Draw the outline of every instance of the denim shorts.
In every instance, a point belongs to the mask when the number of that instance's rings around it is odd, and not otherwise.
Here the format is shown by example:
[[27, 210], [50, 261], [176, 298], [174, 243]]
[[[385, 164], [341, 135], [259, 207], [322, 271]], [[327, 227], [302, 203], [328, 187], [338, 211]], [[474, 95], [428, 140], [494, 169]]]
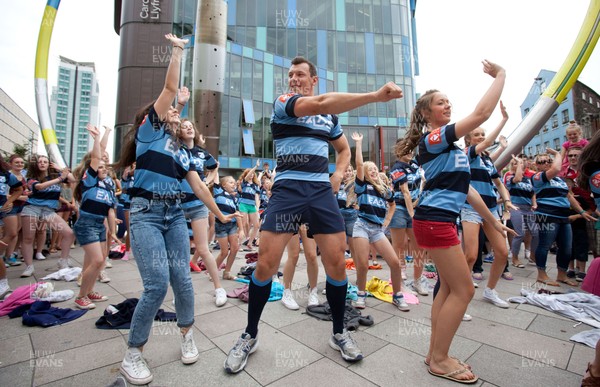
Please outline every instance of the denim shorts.
[[13, 206], [9, 212], [5, 214], [5, 217], [15, 216], [19, 215], [22, 211], [24, 207], [24, 206], [21, 205], [17, 206]]
[[215, 234], [216, 238], [222, 238], [237, 234], [238, 233], [238, 229], [237, 222], [232, 222], [221, 224], [223, 223], [215, 222]]
[[87, 245], [93, 243], [106, 241], [106, 229], [104, 225], [104, 218], [81, 215], [73, 227], [73, 230], [76, 236], [77, 240], [81, 246]]
[[22, 216], [36, 217], [37, 220], [47, 220], [56, 215], [55, 209], [45, 206], [29, 205], [25, 205], [22, 210], [21, 215]]
[[186, 219], [193, 221], [200, 219], [204, 219], [208, 218], [208, 210], [205, 204], [200, 206], [196, 206], [188, 208], [183, 208]]
[[363, 238], [368, 239], [369, 243], [374, 243], [381, 239], [385, 238], [385, 235], [382, 226], [374, 223], [371, 223], [361, 218], [358, 218], [354, 226], [353, 233], [353, 238]]
[[353, 233], [354, 226], [357, 219], [357, 210], [353, 209], [352, 210], [346, 209], [342, 210], [341, 209], [341, 213], [344, 221], [345, 227], [345, 232], [347, 237], [352, 237]]
[[403, 207], [396, 205], [396, 209], [394, 213], [388, 228], [401, 229], [407, 229], [412, 228], [412, 219], [409, 214], [407, 210]]

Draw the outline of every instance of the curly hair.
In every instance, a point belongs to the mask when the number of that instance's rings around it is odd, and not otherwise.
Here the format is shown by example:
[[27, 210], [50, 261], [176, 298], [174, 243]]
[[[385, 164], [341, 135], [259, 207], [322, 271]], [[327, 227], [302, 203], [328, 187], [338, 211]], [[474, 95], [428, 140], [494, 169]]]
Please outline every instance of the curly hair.
[[405, 155], [413, 151], [419, 143], [422, 135], [423, 129], [427, 126], [428, 122], [425, 118], [424, 112], [429, 112], [434, 95], [440, 90], [432, 89], [425, 92], [417, 101], [415, 107], [412, 112], [411, 115], [409, 130], [406, 132], [405, 136], [400, 144], [396, 143], [395, 151], [396, 155], [401, 154]]

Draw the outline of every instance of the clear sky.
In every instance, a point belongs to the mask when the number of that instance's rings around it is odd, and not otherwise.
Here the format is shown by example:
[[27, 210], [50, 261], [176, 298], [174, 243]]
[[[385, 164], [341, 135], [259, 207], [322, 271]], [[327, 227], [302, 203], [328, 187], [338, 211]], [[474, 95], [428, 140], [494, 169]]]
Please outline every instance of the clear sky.
[[[590, 2], [583, 0], [511, 0], [501, 1], [479, 0], [418, 0], [416, 18], [420, 73], [415, 82], [416, 91], [422, 93], [432, 87], [447, 93], [454, 106], [453, 119], [459, 119], [470, 113], [491, 82], [490, 78], [482, 72], [481, 60], [486, 58], [502, 65], [507, 69], [507, 80], [503, 100], [508, 109], [510, 118], [503, 133], [510, 133], [521, 120], [519, 106], [525, 98], [540, 69], [556, 71], [560, 68], [578, 33]], [[56, 20], [51, 44], [49, 66], [49, 90], [56, 84], [58, 55], [79, 61], [95, 62], [100, 88], [101, 125], [113, 126], [115, 116], [119, 38], [113, 28], [113, 0], [62, 0]], [[34, 62], [39, 28], [46, 0], [0, 0], [0, 24], [3, 32], [0, 36], [0, 86], [37, 122], [34, 93]], [[600, 48], [597, 47], [579, 79], [600, 94]], [[497, 111], [485, 128], [493, 128], [501, 117]]]

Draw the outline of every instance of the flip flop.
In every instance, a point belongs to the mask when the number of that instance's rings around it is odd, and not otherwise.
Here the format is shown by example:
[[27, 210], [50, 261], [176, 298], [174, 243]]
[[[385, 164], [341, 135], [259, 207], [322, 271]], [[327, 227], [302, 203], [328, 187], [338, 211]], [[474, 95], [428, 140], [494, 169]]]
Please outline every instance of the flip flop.
[[512, 265], [513, 266], [519, 268], [525, 268], [525, 265], [521, 263], [516, 264], [516, 266], [513, 262]]
[[[455, 357], [450, 356], [450, 358], [456, 360], [458, 364], [462, 366], [468, 370], [470, 371], [471, 370], [471, 366], [466, 363]], [[429, 362], [425, 359], [423, 361], [425, 365], [429, 367], [430, 366]]]
[[505, 273], [501, 273], [503, 274], [501, 275], [503, 279], [508, 280], [513, 280], [514, 278], [512, 274], [513, 273], [507, 272], [503, 272]]
[[560, 285], [559, 283], [550, 279], [545, 279], [547, 280], [536, 280], [536, 283], [539, 283], [550, 286], [554, 286], [559, 287]]
[[577, 287], [579, 283], [578, 282], [574, 280], [568, 279], [561, 280], [557, 279], [557, 282], [563, 283], [570, 286]]
[[466, 372], [470, 372], [468, 369], [464, 368], [460, 369], [444, 374], [439, 374], [434, 372], [429, 368], [428, 367], [428, 372], [432, 375], [438, 377], [446, 379], [463, 384], [473, 384], [477, 382], [479, 378], [476, 376], [472, 379], [459, 379], [454, 376], [456, 376], [462, 374]]

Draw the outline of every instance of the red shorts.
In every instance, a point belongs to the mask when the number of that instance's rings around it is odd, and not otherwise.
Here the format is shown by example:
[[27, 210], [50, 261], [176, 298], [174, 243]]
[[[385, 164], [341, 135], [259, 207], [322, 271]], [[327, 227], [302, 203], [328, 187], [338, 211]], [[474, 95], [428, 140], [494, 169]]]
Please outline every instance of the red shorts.
[[413, 231], [418, 245], [422, 248], [429, 249], [448, 248], [460, 244], [457, 231], [457, 225], [449, 222], [427, 221], [413, 219]]

